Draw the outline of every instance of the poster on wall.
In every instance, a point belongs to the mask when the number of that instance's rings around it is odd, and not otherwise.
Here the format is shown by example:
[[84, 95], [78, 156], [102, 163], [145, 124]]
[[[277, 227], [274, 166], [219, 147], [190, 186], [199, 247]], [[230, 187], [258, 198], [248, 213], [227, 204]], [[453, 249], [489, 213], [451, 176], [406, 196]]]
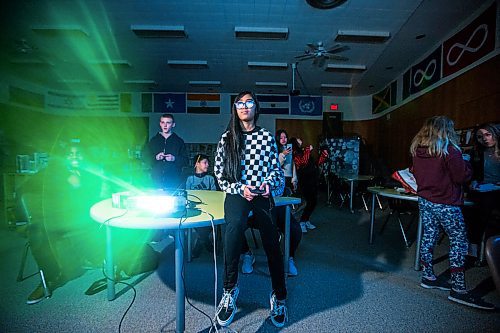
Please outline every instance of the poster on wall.
[[322, 96], [290, 96], [290, 107], [292, 115], [315, 116], [322, 116]]
[[329, 159], [329, 165], [325, 169], [332, 173], [341, 177], [344, 176], [354, 176], [358, 174], [359, 170], [359, 153], [360, 141], [358, 137], [354, 137], [352, 138], [333, 138], [327, 139], [321, 144], [328, 147]]
[[154, 98], [154, 113], [186, 113], [186, 93], [154, 93], [153, 100]]
[[443, 43], [443, 76], [448, 76], [464, 68], [485, 56], [489, 53], [495, 50], [496, 16], [496, 2], [495, 2], [472, 22], [460, 31]]
[[412, 66], [410, 80], [409, 84], [410, 88], [410, 93], [414, 94], [419, 92], [439, 81], [441, 77], [441, 46], [440, 46], [422, 61], [416, 65]]

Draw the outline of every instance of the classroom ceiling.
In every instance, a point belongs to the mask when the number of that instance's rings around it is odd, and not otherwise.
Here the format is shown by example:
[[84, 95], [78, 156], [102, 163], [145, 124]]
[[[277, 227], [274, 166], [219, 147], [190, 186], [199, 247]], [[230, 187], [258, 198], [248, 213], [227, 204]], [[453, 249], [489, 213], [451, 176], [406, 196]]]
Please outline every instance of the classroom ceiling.
[[316, 9], [304, 0], [102, 0], [76, 1], [54, 0], [5, 1], [1, 6], [0, 71], [9, 77], [19, 78], [56, 90], [95, 91], [235, 92], [243, 90], [277, 94], [288, 93], [295, 87], [301, 94], [322, 95], [369, 95], [382, 89], [464, 23], [472, 15], [493, 1], [473, 0], [346, 0], [334, 9]]

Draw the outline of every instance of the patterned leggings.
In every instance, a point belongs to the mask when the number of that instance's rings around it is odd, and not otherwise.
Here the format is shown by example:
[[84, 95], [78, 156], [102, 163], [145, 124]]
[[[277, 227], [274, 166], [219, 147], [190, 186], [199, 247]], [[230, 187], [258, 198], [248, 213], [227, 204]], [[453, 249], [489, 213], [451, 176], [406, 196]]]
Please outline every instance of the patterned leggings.
[[448, 236], [450, 244], [449, 258], [452, 283], [452, 288], [457, 291], [465, 290], [464, 263], [468, 248], [468, 243], [465, 225], [462, 213], [460, 207], [450, 205], [433, 203], [423, 198], [419, 197], [418, 201], [419, 205], [420, 217], [422, 221], [423, 233], [421, 244], [421, 262], [423, 270], [423, 277], [429, 279], [435, 279], [433, 268], [433, 250], [439, 237], [440, 227], [442, 227]]

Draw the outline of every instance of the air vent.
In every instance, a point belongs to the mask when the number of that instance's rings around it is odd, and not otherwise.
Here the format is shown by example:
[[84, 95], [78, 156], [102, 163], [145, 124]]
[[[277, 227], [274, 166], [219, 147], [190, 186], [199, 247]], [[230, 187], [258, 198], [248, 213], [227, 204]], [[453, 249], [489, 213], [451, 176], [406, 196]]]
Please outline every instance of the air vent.
[[196, 68], [208, 68], [208, 63], [207, 61], [199, 60], [168, 60], [167, 63], [170, 67], [175, 68], [198, 69]]
[[288, 86], [287, 82], [272, 82], [259, 81], [255, 82], [255, 85], [261, 87], [286, 87]]
[[321, 89], [350, 89], [352, 88], [352, 84], [321, 84]]
[[248, 62], [248, 67], [252, 69], [274, 70], [286, 70], [288, 67], [288, 63], [272, 62]]
[[288, 28], [276, 28], [254, 27], [236, 27], [234, 28], [236, 38], [245, 39], [261, 39], [282, 40], [286, 40], [288, 37]]
[[89, 35], [81, 26], [75, 25], [56, 25], [54, 26], [34, 26], [31, 28], [33, 32], [51, 37], [56, 37], [62, 35], [69, 35], [83, 37], [88, 37]]
[[341, 42], [366, 43], [383, 43], [390, 38], [390, 32], [376, 31], [366, 31], [344, 30], [338, 30], [337, 35], [334, 41]]
[[187, 36], [185, 31], [184, 26], [173, 26], [151, 25], [131, 25], [130, 28], [138, 37], [147, 38], [186, 38]]
[[366, 70], [366, 65], [353, 65], [333, 64], [327, 64], [326, 68], [325, 66], [325, 71], [345, 72], [360, 72]]
[[189, 85], [196, 86], [219, 86], [221, 85], [221, 81], [189, 81]]

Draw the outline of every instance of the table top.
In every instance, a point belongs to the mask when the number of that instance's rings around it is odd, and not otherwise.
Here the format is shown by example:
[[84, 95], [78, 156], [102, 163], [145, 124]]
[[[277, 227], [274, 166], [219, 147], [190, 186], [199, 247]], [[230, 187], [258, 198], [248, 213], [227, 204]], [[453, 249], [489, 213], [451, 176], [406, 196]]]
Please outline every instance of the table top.
[[[418, 200], [418, 196], [410, 193], [402, 192], [396, 190], [392, 188], [383, 187], [377, 186], [373, 187], [368, 187], [367, 190], [372, 193], [386, 197], [417, 202]], [[468, 200], [464, 200], [464, 205], [467, 206], [471, 206], [475, 204], [472, 201]]]
[[345, 175], [340, 177], [343, 179], [349, 181], [369, 181], [373, 179], [375, 177], [371, 175]]
[[[96, 222], [114, 227], [134, 229], [183, 229], [210, 226], [212, 216], [214, 225], [220, 224], [224, 223], [224, 205], [225, 193], [220, 191], [188, 190], [188, 200], [194, 203], [193, 208], [188, 208], [181, 222], [181, 216], [175, 217], [154, 216], [153, 214], [137, 211], [129, 211], [125, 209], [115, 208], [112, 207], [112, 199], [105, 199], [93, 205], [90, 210], [90, 215]], [[274, 197], [276, 206], [280, 206], [300, 203], [302, 199], [293, 197]]]

